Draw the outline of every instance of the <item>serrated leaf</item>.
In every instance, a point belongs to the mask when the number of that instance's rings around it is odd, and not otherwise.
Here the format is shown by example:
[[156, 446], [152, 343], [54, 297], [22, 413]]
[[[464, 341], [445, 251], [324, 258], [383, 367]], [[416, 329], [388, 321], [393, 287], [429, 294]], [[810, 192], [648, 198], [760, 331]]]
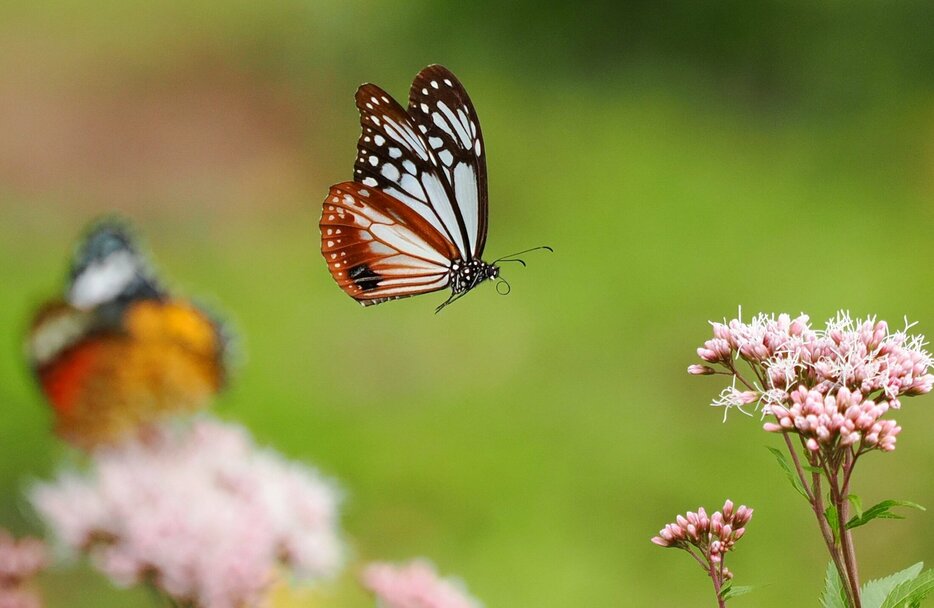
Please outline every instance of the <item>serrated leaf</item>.
[[919, 605], [922, 600], [934, 590], [934, 570], [930, 569], [911, 580], [905, 581], [897, 585], [890, 593], [883, 603], [881, 608], [911, 608]]
[[887, 597], [897, 585], [916, 578], [923, 568], [923, 562], [919, 562], [903, 570], [880, 579], [872, 580], [864, 584], [861, 591], [862, 603], [863, 608], [880, 608]]
[[721, 591], [721, 599], [726, 600], [731, 599], [739, 596], [744, 595], [752, 591], [754, 587], [746, 585], [748, 586], [731, 586], [725, 591]]
[[895, 507], [905, 507], [925, 511], [924, 507], [911, 501], [895, 500], [883, 500], [865, 511], [860, 515], [855, 516], [848, 521], [846, 525], [847, 529], [851, 529], [865, 525], [875, 519], [904, 519], [904, 516], [897, 514], [890, 510]]
[[846, 497], [852, 506], [857, 518], [862, 517], [863, 512], [862, 507], [862, 502], [860, 497], [853, 494], [851, 494]]
[[773, 454], [789, 480], [797, 492], [807, 499], [808, 497], [807, 492], [800, 479], [794, 469], [788, 461], [783, 452], [775, 448], [767, 446], [767, 449]]
[[825, 576], [824, 589], [820, 598], [820, 602], [821, 608], [848, 608], [848, 605], [842, 582], [832, 560], [828, 565]]

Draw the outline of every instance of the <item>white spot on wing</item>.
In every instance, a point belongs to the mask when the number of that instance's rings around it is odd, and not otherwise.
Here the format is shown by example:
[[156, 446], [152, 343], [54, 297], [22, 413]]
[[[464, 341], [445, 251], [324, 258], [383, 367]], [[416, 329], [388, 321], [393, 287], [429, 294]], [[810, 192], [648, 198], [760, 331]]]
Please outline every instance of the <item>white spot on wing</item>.
[[381, 170], [381, 174], [389, 180], [394, 182], [398, 180], [400, 176], [400, 171], [394, 164], [387, 163], [382, 166]]

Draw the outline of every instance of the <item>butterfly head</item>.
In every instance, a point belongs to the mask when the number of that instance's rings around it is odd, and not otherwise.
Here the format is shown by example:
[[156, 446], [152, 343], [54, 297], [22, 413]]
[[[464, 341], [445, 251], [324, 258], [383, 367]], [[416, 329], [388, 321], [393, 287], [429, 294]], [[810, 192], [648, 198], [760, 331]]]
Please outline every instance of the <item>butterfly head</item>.
[[72, 263], [65, 299], [77, 309], [88, 310], [107, 303], [133, 300], [139, 298], [159, 296], [159, 292], [146, 262], [137, 249], [127, 227], [117, 221], [106, 221], [95, 226], [79, 246]]

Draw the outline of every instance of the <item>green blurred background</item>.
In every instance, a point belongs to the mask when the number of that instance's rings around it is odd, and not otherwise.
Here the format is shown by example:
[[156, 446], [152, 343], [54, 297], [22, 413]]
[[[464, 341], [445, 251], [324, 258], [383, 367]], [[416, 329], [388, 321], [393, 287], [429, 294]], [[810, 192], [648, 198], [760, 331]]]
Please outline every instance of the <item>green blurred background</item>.
[[[67, 259], [85, 223], [104, 212], [118, 211], [136, 222], [163, 273], [183, 292], [200, 296], [227, 313], [243, 336], [244, 362], [218, 407], [222, 416], [245, 423], [259, 439], [338, 478], [347, 490], [344, 522], [357, 561], [428, 556], [446, 573], [458, 573], [490, 607], [710, 606], [708, 583], [687, 556], [655, 548], [648, 539], [678, 512], [730, 498], [756, 507], [756, 515], [730, 566], [756, 593], [736, 600], [738, 606], [815, 605], [826, 558], [810, 515], [764, 447], [778, 444], [755, 420], [736, 415], [726, 422], [708, 404], [723, 383], [685, 375], [711, 319], [763, 311], [807, 312], [819, 323], [841, 308], [888, 319], [897, 327], [905, 314], [934, 334], [934, 240], [934, 4], [927, 1], [608, 2], [564, 3], [424, 0], [396, 4], [360, 0], [127, 2], [2, 2], [0, 15], [0, 524], [24, 533], [38, 528], [20, 496], [29, 480], [50, 475], [65, 453], [49, 433], [50, 418], [23, 364], [20, 339], [33, 306], [60, 289]], [[363, 310], [337, 289], [320, 257], [317, 219], [328, 185], [350, 178], [358, 127], [352, 92], [370, 79], [402, 99], [415, 72], [438, 61], [460, 76], [479, 110], [488, 151], [491, 211], [488, 257], [549, 243], [557, 253], [529, 256], [529, 269], [506, 267], [514, 291], [503, 298], [487, 286], [435, 317], [442, 293]], [[897, 452], [865, 459], [855, 483], [865, 502], [901, 497], [934, 507], [931, 397], [910, 399], [896, 417], [904, 427]], [[864, 579], [934, 557], [932, 513], [912, 513], [906, 522], [880, 522], [856, 533]], [[85, 566], [71, 563], [44, 577], [50, 607], [150, 606], [148, 596], [116, 590]], [[328, 595], [335, 607], [368, 607], [350, 572]]]

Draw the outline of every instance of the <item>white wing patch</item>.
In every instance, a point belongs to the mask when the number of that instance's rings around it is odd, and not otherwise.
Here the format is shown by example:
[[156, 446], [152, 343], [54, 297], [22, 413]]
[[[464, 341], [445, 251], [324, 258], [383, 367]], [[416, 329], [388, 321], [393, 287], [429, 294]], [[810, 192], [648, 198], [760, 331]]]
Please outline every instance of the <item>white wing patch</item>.
[[84, 310], [90, 309], [117, 296], [134, 280], [141, 268], [139, 259], [130, 251], [119, 250], [98, 261], [92, 262], [75, 278], [68, 294], [68, 301], [77, 308]]
[[[478, 231], [479, 218], [478, 213], [479, 205], [477, 197], [478, 193], [478, 187], [477, 176], [472, 165], [462, 162], [454, 166], [453, 179], [456, 199], [461, 204], [461, 208], [468, 235], [477, 235]], [[470, 244], [472, 252], [476, 250], [477, 243], [476, 239]]]

